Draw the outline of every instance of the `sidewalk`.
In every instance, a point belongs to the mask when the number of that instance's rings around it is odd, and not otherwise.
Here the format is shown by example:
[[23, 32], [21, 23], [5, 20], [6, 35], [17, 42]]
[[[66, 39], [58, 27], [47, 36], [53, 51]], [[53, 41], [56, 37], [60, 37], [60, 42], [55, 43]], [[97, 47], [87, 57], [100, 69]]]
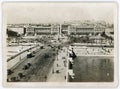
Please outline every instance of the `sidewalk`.
[[57, 56], [55, 61], [54, 62], [53, 68], [52, 68], [50, 73], [49, 74], [47, 82], [66, 82], [66, 78], [67, 66], [67, 50], [64, 46], [63, 50], [61, 50], [58, 54], [58, 56]]

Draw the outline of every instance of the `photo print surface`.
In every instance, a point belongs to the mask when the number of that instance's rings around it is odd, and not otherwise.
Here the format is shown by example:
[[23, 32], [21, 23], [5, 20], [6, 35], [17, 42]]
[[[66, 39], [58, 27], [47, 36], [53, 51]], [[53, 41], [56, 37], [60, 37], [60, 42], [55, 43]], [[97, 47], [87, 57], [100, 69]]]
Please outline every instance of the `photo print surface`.
[[4, 81], [9, 84], [16, 83], [28, 83], [26, 82], [35, 83], [49, 83], [54, 85], [54, 83], [68, 84], [91, 83], [113, 83], [116, 79], [115, 74], [116, 76], [116, 71], [115, 66], [116, 68], [117, 55], [116, 57], [117, 51], [117, 46], [115, 45], [117, 40], [117, 22], [116, 17], [117, 19], [116, 11], [117, 13], [117, 7], [116, 3], [105, 3], [101, 2], [99, 3], [91, 2], [93, 3], [69, 2], [30, 2], [32, 3], [24, 2], [19, 3], [15, 2], [4, 2], [3, 5], [3, 34], [4, 42], [3, 47], [5, 48], [4, 53], [4, 65], [5, 63], [4, 72], [5, 76]]

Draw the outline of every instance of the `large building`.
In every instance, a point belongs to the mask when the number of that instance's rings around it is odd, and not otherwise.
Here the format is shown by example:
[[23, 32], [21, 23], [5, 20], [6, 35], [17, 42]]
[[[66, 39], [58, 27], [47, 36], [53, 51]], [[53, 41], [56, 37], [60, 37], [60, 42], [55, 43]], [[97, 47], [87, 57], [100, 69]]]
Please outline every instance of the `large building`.
[[100, 34], [105, 31], [105, 27], [100, 26], [102, 27], [99, 26], [89, 25], [72, 25], [69, 27], [68, 31], [69, 29], [68, 33], [69, 31], [69, 34], [74, 35], [83, 35], [96, 34]]
[[34, 36], [35, 36], [38, 35], [36, 36], [43, 35], [52, 35], [59, 34], [59, 32], [60, 26], [55, 24], [45, 24], [43, 25], [29, 25], [27, 29], [26, 30], [26, 35], [28, 36], [32, 34]]
[[51, 34], [54, 35], [60, 35], [61, 34], [60, 25], [58, 24], [53, 24], [51, 28]]
[[41, 27], [35, 27], [34, 30], [36, 35], [50, 35], [51, 33], [51, 26], [47, 27], [39, 26]]
[[101, 26], [100, 24], [89, 24], [85, 23], [75, 24], [70, 24], [64, 23], [66, 24], [62, 24], [61, 27], [61, 33], [67, 35], [83, 35], [96, 34], [100, 34], [104, 32], [105, 32], [105, 26]]
[[26, 32], [25, 35], [30, 36], [34, 36], [35, 34], [34, 28], [30, 26], [26, 28]]
[[87, 34], [94, 33], [94, 27], [90, 26], [80, 26], [76, 27], [76, 34], [81, 35]]
[[102, 25], [98, 24], [92, 24], [82, 23], [76, 24], [65, 23], [61, 24], [29, 24], [25, 26], [18, 25], [14, 25], [10, 26], [10, 24], [7, 29], [8, 29], [19, 32], [20, 33], [24, 33], [26, 37], [27, 36], [33, 36], [48, 35], [82, 35], [97, 34], [102, 34], [100, 33], [105, 32], [105, 29], [106, 27]]

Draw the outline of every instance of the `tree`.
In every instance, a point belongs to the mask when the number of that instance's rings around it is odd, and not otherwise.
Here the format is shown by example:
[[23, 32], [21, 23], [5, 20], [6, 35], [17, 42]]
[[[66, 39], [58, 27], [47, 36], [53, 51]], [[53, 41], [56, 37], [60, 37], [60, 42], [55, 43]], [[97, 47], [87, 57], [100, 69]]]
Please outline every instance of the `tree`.
[[13, 31], [7, 29], [8, 38], [9, 37], [18, 37], [19, 36], [17, 32]]

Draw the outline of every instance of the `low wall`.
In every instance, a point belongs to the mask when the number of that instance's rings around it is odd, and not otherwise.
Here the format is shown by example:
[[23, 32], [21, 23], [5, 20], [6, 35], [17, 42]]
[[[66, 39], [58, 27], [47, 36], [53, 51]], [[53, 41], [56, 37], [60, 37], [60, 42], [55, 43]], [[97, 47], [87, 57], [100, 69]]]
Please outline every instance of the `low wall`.
[[7, 68], [10, 69], [16, 65], [21, 61], [23, 61], [24, 58], [27, 57], [28, 49], [31, 53], [32, 52], [38, 49], [39, 47], [39, 45], [35, 46], [34, 46], [23, 51], [8, 59], [7, 62]]

